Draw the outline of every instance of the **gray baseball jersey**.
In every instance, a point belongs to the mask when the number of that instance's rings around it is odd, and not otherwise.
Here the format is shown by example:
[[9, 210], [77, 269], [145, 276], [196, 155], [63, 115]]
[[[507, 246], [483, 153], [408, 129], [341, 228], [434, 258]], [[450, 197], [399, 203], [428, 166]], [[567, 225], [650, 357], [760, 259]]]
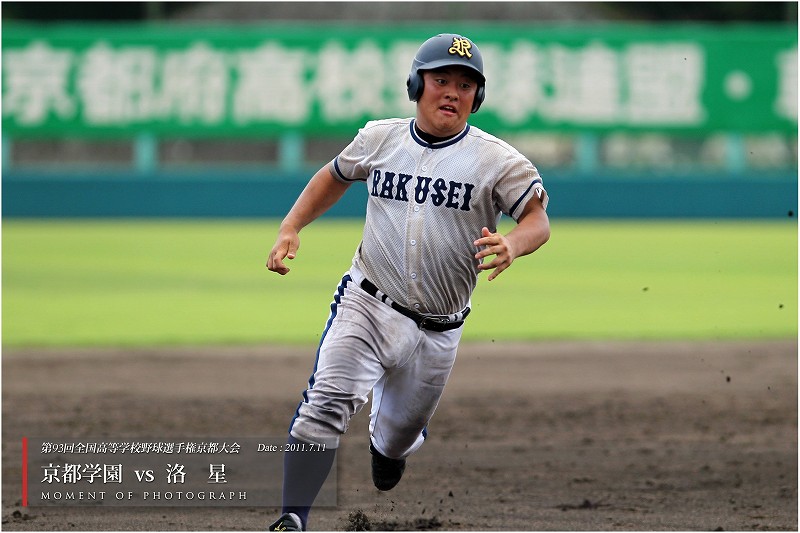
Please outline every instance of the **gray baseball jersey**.
[[370, 121], [360, 130], [355, 138], [330, 164], [332, 175], [343, 182], [364, 181], [369, 193], [363, 238], [352, 263], [371, 281], [398, 304], [423, 314], [450, 315], [460, 312], [468, 305], [477, 281], [476, 241], [484, 225], [494, 233], [502, 213], [517, 220], [528, 200], [537, 196], [546, 209], [548, 198], [537, 170], [531, 162], [507, 143], [469, 124], [455, 137], [437, 144], [430, 144], [416, 135], [413, 118]]

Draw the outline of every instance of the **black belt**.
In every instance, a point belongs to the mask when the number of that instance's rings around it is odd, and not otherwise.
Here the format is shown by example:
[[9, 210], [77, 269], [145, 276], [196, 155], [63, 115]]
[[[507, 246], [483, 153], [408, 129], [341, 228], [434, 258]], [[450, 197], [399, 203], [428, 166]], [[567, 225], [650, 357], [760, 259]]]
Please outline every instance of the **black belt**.
[[[465, 320], [451, 321], [440, 318], [427, 316], [412, 311], [390, 300], [384, 294], [382, 298], [378, 296], [379, 289], [372, 283], [365, 278], [360, 284], [361, 288], [374, 297], [388, 304], [395, 310], [414, 321], [420, 329], [424, 329], [432, 331], [441, 332], [452, 330], [462, 326]], [[466, 307], [462, 314], [464, 319], [470, 312], [470, 307]]]

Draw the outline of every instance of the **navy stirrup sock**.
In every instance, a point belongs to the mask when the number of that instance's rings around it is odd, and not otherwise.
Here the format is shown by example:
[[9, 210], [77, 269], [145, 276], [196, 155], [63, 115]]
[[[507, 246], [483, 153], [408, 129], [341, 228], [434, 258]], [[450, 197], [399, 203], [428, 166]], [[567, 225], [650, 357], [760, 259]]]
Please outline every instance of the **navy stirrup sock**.
[[[326, 448], [325, 451], [317, 452], [284, 452], [283, 502], [282, 513], [294, 513], [299, 516], [303, 523], [303, 530], [307, 527], [308, 517], [312, 504], [320, 491], [332, 467], [334, 461], [336, 450]], [[303, 444], [303, 442], [289, 435], [288, 444]]]

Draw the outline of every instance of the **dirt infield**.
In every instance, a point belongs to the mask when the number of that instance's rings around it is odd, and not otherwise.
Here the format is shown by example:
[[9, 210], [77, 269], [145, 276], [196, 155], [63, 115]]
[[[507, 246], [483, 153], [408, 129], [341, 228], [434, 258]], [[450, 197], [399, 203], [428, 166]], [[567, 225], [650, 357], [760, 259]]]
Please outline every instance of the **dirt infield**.
[[[796, 341], [747, 343], [603, 343], [469, 344], [462, 346], [453, 376], [421, 450], [410, 459], [405, 478], [392, 492], [380, 493], [370, 483], [366, 410], [355, 417], [338, 455], [338, 507], [312, 511], [310, 529], [341, 531], [360, 527], [375, 530], [794, 530], [798, 530], [797, 347]], [[2, 528], [6, 530], [262, 530], [276, 515], [277, 508], [131, 508], [21, 507], [21, 437], [28, 436], [71, 438], [103, 436], [117, 438], [157, 434], [164, 436], [283, 436], [313, 363], [314, 348], [207, 348], [133, 351], [5, 350], [3, 356]]]

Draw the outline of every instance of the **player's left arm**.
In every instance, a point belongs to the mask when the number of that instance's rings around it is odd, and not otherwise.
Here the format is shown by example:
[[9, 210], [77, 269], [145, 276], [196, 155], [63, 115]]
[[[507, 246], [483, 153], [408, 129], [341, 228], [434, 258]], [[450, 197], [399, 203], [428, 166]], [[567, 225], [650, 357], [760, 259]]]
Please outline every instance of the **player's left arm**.
[[481, 249], [474, 257], [479, 260], [494, 255], [491, 261], [485, 262], [478, 265], [479, 270], [492, 270], [488, 277], [488, 281], [492, 280], [511, 265], [516, 258], [532, 253], [538, 249], [549, 240], [550, 234], [549, 218], [540, 199], [535, 197], [528, 201], [517, 221], [517, 225], [505, 235], [498, 233], [491, 233], [487, 227], [483, 227], [481, 231], [481, 237], [473, 243]]

